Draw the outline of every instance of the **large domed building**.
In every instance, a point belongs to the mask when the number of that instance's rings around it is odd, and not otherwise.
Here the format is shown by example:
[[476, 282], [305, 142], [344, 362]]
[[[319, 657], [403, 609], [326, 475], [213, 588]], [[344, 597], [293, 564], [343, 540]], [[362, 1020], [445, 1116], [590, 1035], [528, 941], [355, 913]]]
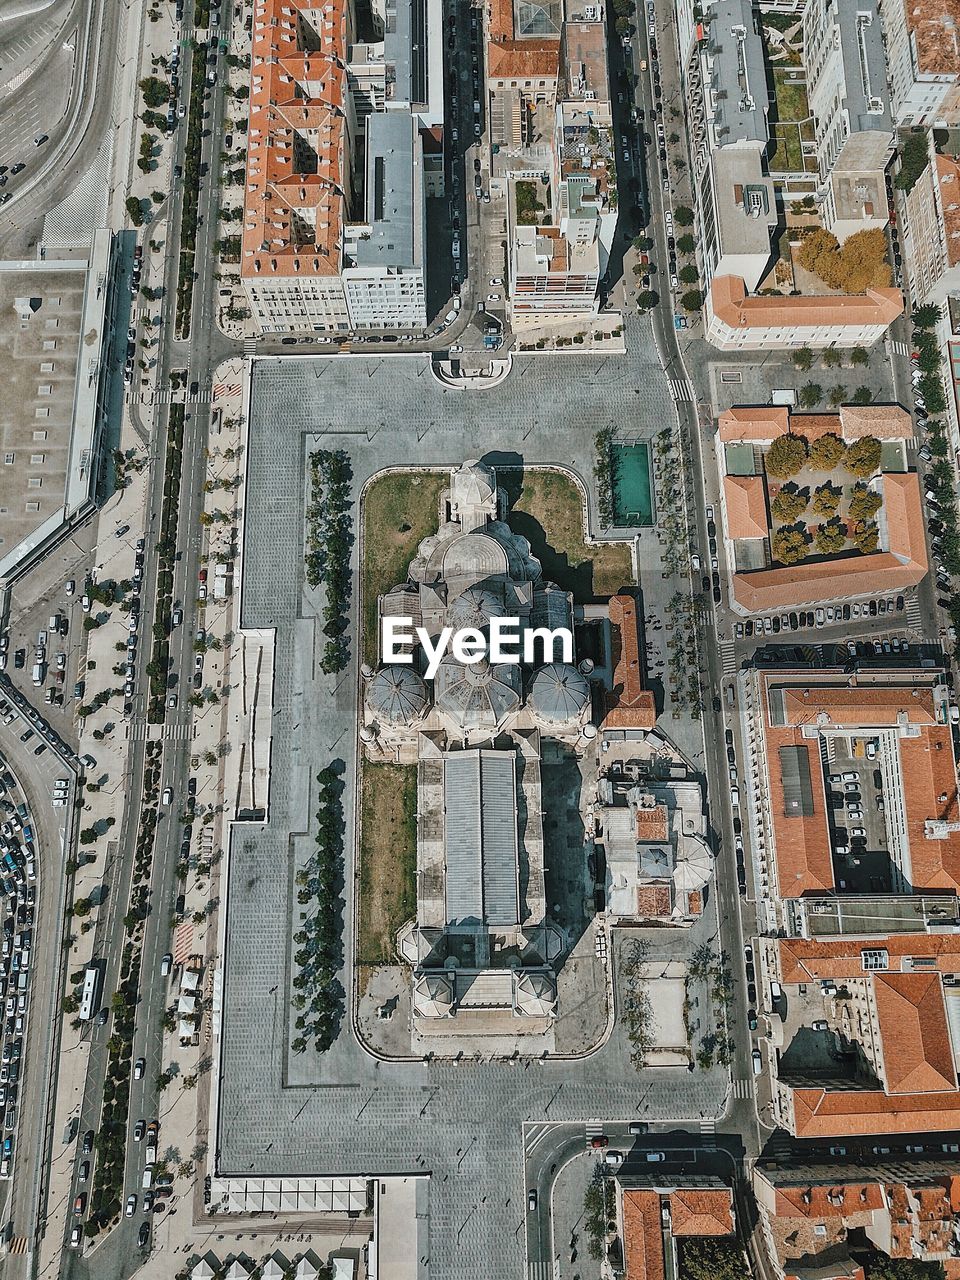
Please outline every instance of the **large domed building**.
[[441, 635], [469, 630], [488, 643], [494, 619], [515, 620], [517, 662], [465, 661], [448, 648], [431, 679], [425, 647], [415, 640], [407, 648], [408, 663], [391, 660], [364, 674], [362, 744], [369, 758], [418, 764], [417, 919], [402, 928], [397, 947], [412, 969], [414, 1022], [421, 1034], [466, 1017], [473, 1031], [510, 1019], [516, 1032], [546, 1032], [557, 1011], [554, 964], [567, 945], [561, 931], [546, 919], [540, 766], [542, 737], [559, 739], [578, 750], [588, 741], [592, 699], [589, 681], [575, 666], [575, 653], [545, 652], [542, 637], [525, 663], [524, 640], [536, 630], [575, 629], [571, 595], [546, 579], [529, 543], [501, 518], [504, 507], [494, 468], [473, 460], [454, 471], [440, 501], [437, 533], [422, 540], [405, 580], [379, 599], [380, 636], [385, 619], [410, 619], [434, 644]]

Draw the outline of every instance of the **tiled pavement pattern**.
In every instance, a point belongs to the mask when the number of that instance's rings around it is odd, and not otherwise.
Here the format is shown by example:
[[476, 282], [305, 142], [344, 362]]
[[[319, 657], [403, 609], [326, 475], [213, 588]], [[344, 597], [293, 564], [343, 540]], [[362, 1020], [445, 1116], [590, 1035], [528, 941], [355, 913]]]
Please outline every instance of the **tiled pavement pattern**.
[[[462, 393], [439, 386], [423, 358], [306, 359], [258, 362], [254, 368], [245, 515], [242, 626], [277, 628], [270, 823], [235, 829], [231, 852], [226, 928], [218, 1166], [222, 1174], [357, 1174], [430, 1170], [432, 1174], [430, 1273], [448, 1280], [523, 1274], [522, 1121], [632, 1117], [690, 1119], [693, 1128], [722, 1109], [727, 1081], [721, 1071], [692, 1075], [677, 1070], [633, 1071], [621, 1032], [597, 1055], [581, 1063], [378, 1063], [359, 1048], [347, 1019], [330, 1053], [286, 1057], [288, 921], [293, 897], [289, 866], [290, 835], [308, 831], [316, 798], [313, 777], [333, 757], [346, 762], [346, 830], [353, 832], [351, 779], [354, 775], [355, 671], [325, 678], [315, 664], [313, 619], [300, 618], [306, 452], [322, 442], [350, 449], [356, 491], [376, 470], [395, 464], [445, 465], [480, 456], [496, 463], [561, 462], [588, 477], [592, 469], [593, 436], [598, 427], [639, 421], [637, 434], [653, 434], [674, 417], [666, 381], [650, 353], [638, 355], [623, 358], [566, 355], [557, 361], [520, 357], [508, 382], [492, 391]], [[348, 836], [346, 955], [352, 954], [350, 840]]]

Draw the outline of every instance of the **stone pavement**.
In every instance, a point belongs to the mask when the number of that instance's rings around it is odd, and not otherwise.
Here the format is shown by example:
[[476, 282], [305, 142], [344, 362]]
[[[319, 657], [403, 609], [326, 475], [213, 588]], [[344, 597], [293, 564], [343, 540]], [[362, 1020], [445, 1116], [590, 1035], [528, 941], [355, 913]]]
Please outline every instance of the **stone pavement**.
[[[718, 1115], [724, 1104], [727, 1075], [718, 1069], [692, 1075], [680, 1069], [633, 1071], [621, 1033], [584, 1063], [379, 1063], [362, 1052], [347, 1020], [332, 1051], [289, 1060], [285, 1049], [287, 960], [291, 893], [289, 835], [310, 830], [314, 774], [331, 759], [341, 758], [354, 777], [356, 672], [326, 678], [317, 669], [301, 611], [306, 452], [323, 442], [349, 449], [356, 493], [368, 477], [387, 465], [454, 465], [478, 455], [495, 464], [561, 462], [588, 479], [593, 465], [593, 434], [605, 425], [652, 436], [674, 413], [646, 326], [630, 325], [628, 358], [571, 355], [561, 360], [519, 356], [505, 385], [470, 396], [439, 386], [423, 356], [271, 360], [254, 364], [244, 528], [243, 627], [276, 628], [270, 822], [235, 826], [230, 844], [217, 1145], [217, 1171], [228, 1174], [432, 1172], [430, 1272], [447, 1280], [522, 1273], [524, 1210], [521, 1134], [522, 1121], [630, 1117], [645, 1103], [648, 1116], [691, 1120]], [[345, 952], [353, 953], [351, 880], [348, 872]], [[353, 798], [349, 788], [344, 798], [348, 831], [353, 827]], [[641, 586], [651, 571], [641, 562]]]

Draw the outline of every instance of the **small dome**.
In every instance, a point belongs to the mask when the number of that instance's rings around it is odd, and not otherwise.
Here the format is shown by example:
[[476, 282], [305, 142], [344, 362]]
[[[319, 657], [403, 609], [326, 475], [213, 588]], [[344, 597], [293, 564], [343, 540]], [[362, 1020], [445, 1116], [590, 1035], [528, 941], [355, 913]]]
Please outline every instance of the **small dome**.
[[488, 626], [491, 618], [502, 616], [504, 611], [502, 601], [495, 592], [488, 588], [477, 586], [466, 589], [453, 603], [448, 612], [448, 623], [456, 628], [472, 627], [482, 629]]
[[537, 719], [548, 725], [562, 725], [577, 721], [590, 700], [589, 682], [574, 666], [564, 663], [551, 663], [535, 671], [530, 684], [528, 703]]
[[410, 725], [419, 719], [428, 705], [428, 695], [423, 679], [411, 666], [389, 665], [380, 669], [367, 686], [366, 699], [369, 709], [377, 718], [394, 725]]
[[452, 474], [451, 483], [454, 499], [479, 505], [493, 497], [496, 491], [496, 475], [492, 468], [476, 459], [466, 462]]

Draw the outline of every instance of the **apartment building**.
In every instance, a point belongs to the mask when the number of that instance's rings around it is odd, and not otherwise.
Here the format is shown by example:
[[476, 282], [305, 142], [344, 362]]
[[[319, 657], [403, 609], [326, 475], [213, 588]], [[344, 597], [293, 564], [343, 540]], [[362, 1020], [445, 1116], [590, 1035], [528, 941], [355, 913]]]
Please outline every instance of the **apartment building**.
[[383, 32], [383, 42], [357, 42], [357, 22], [352, 0], [257, 0], [254, 6], [246, 185], [240, 277], [259, 328], [266, 333], [298, 331], [343, 332], [366, 328], [422, 329], [426, 322], [423, 249], [424, 205], [424, 159], [421, 132], [442, 123], [443, 88], [441, 40], [429, 38], [428, 28], [441, 32], [439, 0], [420, 7], [391, 0], [386, 9], [374, 7], [373, 19]]
[[[605, 28], [600, 7], [585, 7], [564, 20], [550, 7], [537, 16], [522, 3], [515, 14], [513, 7], [495, 7], [487, 53], [492, 139], [500, 141], [508, 186], [509, 301], [512, 318], [595, 314], [599, 307], [599, 283], [607, 265], [617, 223], [616, 141], [612, 129]], [[506, 75], [509, 65], [523, 71], [531, 57], [539, 66], [556, 57], [556, 75], [549, 82], [540, 77], [535, 85], [523, 74]], [[521, 17], [537, 38], [516, 36]], [[539, 35], [559, 22], [559, 41]]]
[[932, 130], [928, 136], [929, 162], [911, 190], [903, 198], [903, 221], [902, 230], [905, 262], [912, 296], [918, 304], [929, 302], [939, 305], [952, 293], [960, 289], [960, 163], [952, 156], [939, 154], [934, 150]]
[[883, 172], [892, 153], [893, 137], [887, 85], [883, 34], [876, 0], [809, 0], [803, 15], [804, 53], [809, 103], [814, 117], [822, 222], [841, 242], [854, 232], [887, 225], [887, 208]]
[[886, 52], [893, 121], [898, 126], [951, 126], [960, 122], [960, 4], [955, 0], [882, 0], [881, 10], [886, 40]]
[[744, 278], [732, 275], [715, 275], [707, 293], [705, 307], [706, 339], [721, 350], [791, 349], [806, 346], [811, 348], [873, 346], [903, 309], [903, 297], [899, 290], [888, 288], [868, 289], [864, 295], [749, 295]]
[[721, 0], [710, 9], [705, 21], [705, 34], [691, 78], [692, 111], [688, 125], [701, 240], [699, 246], [702, 279], [706, 288], [716, 275], [738, 276], [752, 292], [768, 270], [771, 256], [771, 236], [778, 219], [774, 187], [765, 170], [765, 154], [769, 141], [769, 99], [759, 19], [748, 0]]

